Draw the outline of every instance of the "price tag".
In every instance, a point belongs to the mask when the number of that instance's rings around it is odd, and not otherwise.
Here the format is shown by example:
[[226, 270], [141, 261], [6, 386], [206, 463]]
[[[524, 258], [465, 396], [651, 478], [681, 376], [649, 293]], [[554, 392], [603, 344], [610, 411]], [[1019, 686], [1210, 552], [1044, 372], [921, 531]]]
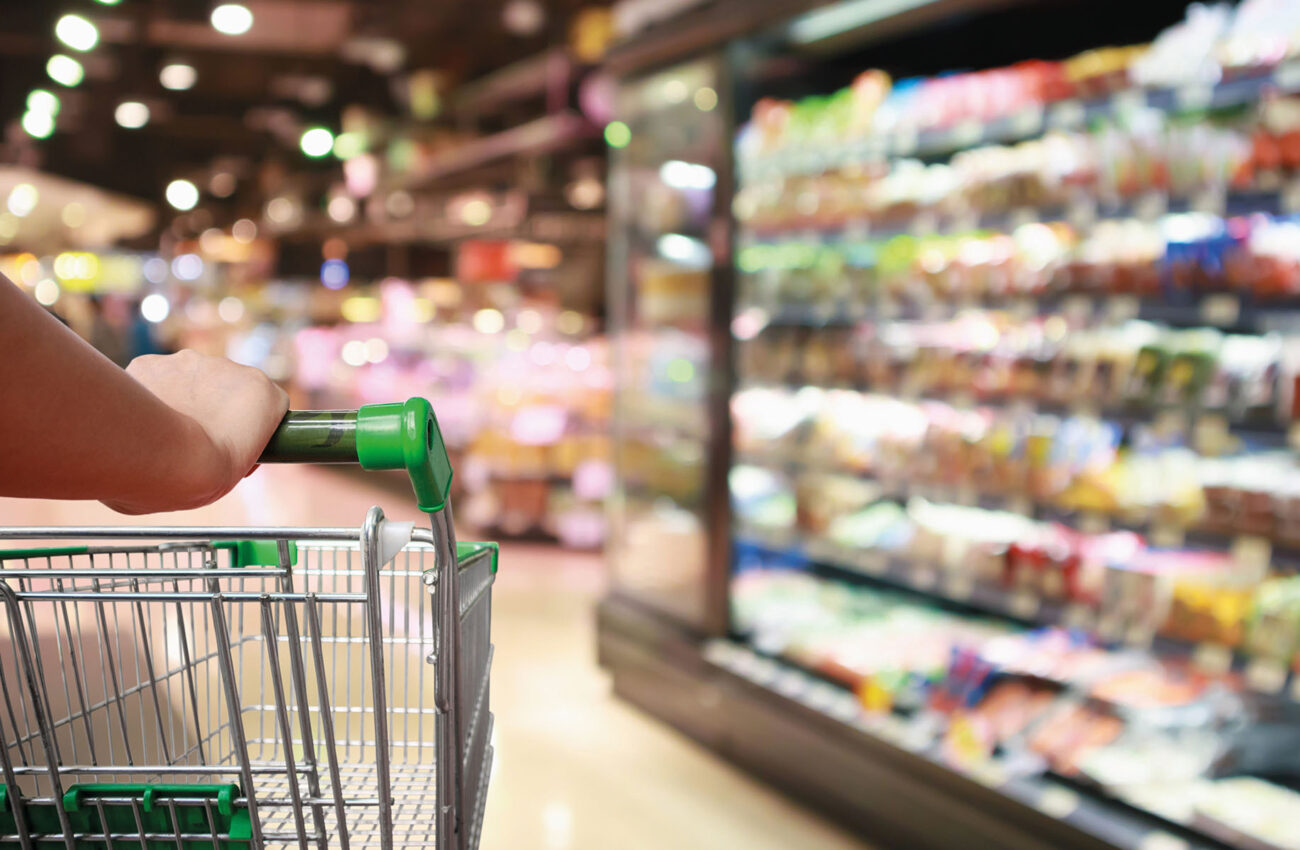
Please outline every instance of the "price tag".
[[916, 151], [918, 135], [914, 127], [904, 126], [896, 130], [892, 139], [892, 151], [899, 156], [910, 156]]
[[966, 601], [972, 596], [974, 588], [974, 582], [970, 574], [964, 571], [949, 571], [946, 576], [944, 591], [949, 598], [961, 601]]
[[1285, 91], [1293, 91], [1300, 90], [1300, 61], [1290, 61], [1279, 65], [1274, 72], [1274, 82], [1281, 89]]
[[1009, 216], [1009, 224], [1012, 229], [1018, 228], [1028, 224], [1036, 222], [1039, 218], [1037, 210], [1031, 207], [1019, 207], [1012, 210]]
[[1286, 182], [1281, 191], [1280, 198], [1280, 206], [1283, 213], [1293, 213], [1300, 212], [1300, 178], [1292, 178]]
[[1196, 211], [1221, 216], [1225, 213], [1226, 206], [1226, 189], [1222, 186], [1215, 186], [1198, 193], [1192, 200], [1191, 208]]
[[1096, 199], [1088, 196], [1082, 196], [1074, 199], [1069, 203], [1066, 212], [1068, 223], [1079, 229], [1087, 229], [1095, 223], [1098, 217], [1098, 209]]
[[791, 669], [785, 669], [778, 673], [772, 688], [787, 697], [797, 698], [803, 695], [808, 689], [808, 679], [803, 674]]
[[1114, 93], [1111, 99], [1111, 107], [1113, 112], [1118, 115], [1128, 114], [1141, 109], [1147, 105], [1145, 92], [1139, 89], [1128, 89]]
[[1110, 518], [1105, 514], [1093, 511], [1087, 511], [1080, 516], [1079, 525], [1079, 530], [1088, 534], [1101, 534], [1110, 531]]
[[1205, 642], [1198, 644], [1193, 654], [1193, 664], [1205, 672], [1214, 675], [1223, 675], [1231, 669], [1232, 661], [1232, 651], [1223, 645]]
[[1285, 666], [1275, 660], [1259, 658], [1250, 662], [1245, 671], [1245, 679], [1248, 686], [1261, 693], [1275, 694], [1281, 692], [1286, 684], [1288, 672]]
[[1239, 568], [1262, 579], [1268, 574], [1271, 562], [1271, 543], [1267, 538], [1251, 535], [1243, 535], [1235, 538], [1232, 547], [1232, 558]]
[[983, 125], [977, 120], [971, 119], [962, 122], [955, 126], [951, 132], [950, 137], [951, 144], [955, 147], [968, 147], [979, 143], [983, 137]]
[[1014, 592], [1009, 601], [1009, 609], [1014, 616], [1027, 620], [1036, 618], [1040, 608], [1040, 600], [1037, 594], [1030, 591], [1021, 590]]
[[1087, 296], [1077, 295], [1072, 295], [1065, 298], [1062, 304], [1062, 312], [1067, 319], [1077, 322], [1081, 322], [1087, 319], [1092, 313], [1092, 301]]
[[1105, 643], [1114, 643], [1123, 631], [1121, 621], [1116, 617], [1112, 615], [1108, 616], [1103, 615], [1098, 621], [1096, 627], [1096, 631], [1100, 640]]
[[916, 589], [927, 592], [933, 591], [938, 582], [938, 575], [937, 570], [932, 567], [918, 565], [910, 575], [911, 583]]
[[1083, 105], [1079, 100], [1070, 99], [1058, 102], [1053, 106], [1048, 114], [1047, 121], [1048, 125], [1055, 129], [1072, 129], [1080, 127], [1084, 124], [1086, 112]]
[[1093, 616], [1092, 611], [1087, 605], [1080, 603], [1071, 603], [1063, 610], [1062, 621], [1065, 627], [1086, 630], [1090, 629], [1093, 623]]
[[926, 211], [917, 214], [913, 219], [910, 230], [912, 235], [920, 237], [934, 235], [938, 229], [938, 221], [936, 213]]
[[1178, 548], [1183, 546], [1185, 542], [1185, 529], [1180, 525], [1166, 521], [1157, 521], [1152, 524], [1149, 531], [1150, 542], [1156, 547], [1169, 548]]
[[1135, 217], [1144, 221], [1153, 221], [1164, 215], [1168, 208], [1168, 197], [1163, 192], [1153, 191], [1142, 194], [1133, 204], [1133, 213]]
[[1107, 302], [1107, 314], [1109, 319], [1115, 322], [1121, 322], [1136, 318], [1140, 311], [1140, 301], [1137, 296], [1129, 295], [1121, 295], [1109, 298]]
[[1152, 645], [1154, 638], [1154, 629], [1144, 622], [1132, 623], [1125, 633], [1123, 642], [1128, 646], [1140, 649], [1147, 649]]
[[1045, 788], [1035, 804], [1036, 808], [1054, 818], [1063, 819], [1072, 813], [1078, 808], [1080, 801], [1079, 796], [1071, 790], [1057, 786], [1050, 786]]
[[972, 765], [968, 769], [967, 773], [972, 779], [989, 788], [999, 788], [1008, 780], [1007, 771], [998, 763], [991, 761], [982, 761]]
[[1208, 414], [1198, 417], [1193, 430], [1193, 444], [1198, 453], [1207, 456], [1215, 456], [1225, 454], [1233, 442], [1226, 417], [1216, 414]]
[[888, 569], [888, 560], [884, 553], [871, 550], [863, 550], [858, 552], [854, 560], [856, 567], [868, 574], [878, 576], [884, 574]]
[[1219, 326], [1228, 326], [1236, 323], [1240, 314], [1240, 301], [1237, 296], [1229, 294], [1215, 294], [1204, 297], [1200, 306], [1200, 313], [1202, 320], [1209, 324]]
[[1031, 105], [1021, 109], [1014, 114], [1011, 119], [1011, 128], [1013, 133], [1021, 137], [1036, 135], [1041, 132], [1044, 120], [1044, 111], [1041, 105]]
[[1136, 850], [1190, 850], [1190, 844], [1184, 839], [1163, 831], [1153, 831], [1145, 836], [1137, 846]]
[[952, 217], [952, 233], [962, 233], [978, 229], [979, 225], [979, 215], [973, 210], [966, 208]]
[[1033, 516], [1033, 505], [1030, 499], [1026, 496], [1022, 494], [1019, 494], [1008, 497], [1006, 504], [1006, 510], [1026, 516]]
[[978, 493], [975, 487], [971, 484], [963, 484], [957, 488], [955, 496], [955, 502], [961, 505], [972, 506], [977, 504], [978, 500]]
[[847, 240], [854, 241], [862, 241], [867, 239], [870, 234], [870, 223], [868, 219], [862, 218], [854, 218], [847, 223], [844, 230], [844, 235]]
[[1185, 110], [1198, 110], [1208, 108], [1212, 102], [1214, 91], [1213, 87], [1208, 85], [1189, 85], [1178, 89], [1175, 94], [1176, 103], [1179, 108]]
[[1287, 441], [1290, 448], [1295, 449], [1300, 449], [1300, 422], [1293, 422], [1288, 428], [1287, 437]]

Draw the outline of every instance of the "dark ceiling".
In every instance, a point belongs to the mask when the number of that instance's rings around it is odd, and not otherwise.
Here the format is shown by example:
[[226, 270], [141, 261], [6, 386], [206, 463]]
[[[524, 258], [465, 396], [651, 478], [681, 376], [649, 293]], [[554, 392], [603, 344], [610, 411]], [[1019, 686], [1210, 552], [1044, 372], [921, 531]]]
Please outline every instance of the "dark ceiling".
[[[291, 134], [272, 132], [276, 118], [290, 118], [299, 125], [319, 123], [338, 131], [343, 110], [352, 103], [395, 116], [402, 111], [400, 95], [407, 73], [436, 68], [452, 86], [564, 42], [573, 14], [592, 0], [545, 0], [545, 19], [533, 35], [521, 35], [507, 30], [505, 8], [513, 0], [242, 0], [254, 15], [254, 27], [242, 36], [221, 35], [209, 24], [210, 0], [122, 0], [111, 6], [88, 0], [0, 0], [0, 162], [18, 162], [157, 202], [167, 182], [182, 175], [200, 179], [220, 168], [249, 178], [277, 160], [289, 171], [336, 168], [332, 159], [310, 162], [298, 152]], [[55, 90], [64, 100], [56, 134], [42, 142], [29, 139], [18, 124], [28, 92], [36, 86]], [[78, 54], [59, 45], [53, 34], [56, 19], [73, 11], [98, 24], [101, 43], [90, 53]], [[62, 89], [47, 78], [44, 64], [57, 51], [76, 56], [86, 67], [86, 80], [74, 89]], [[197, 84], [188, 91], [168, 91], [159, 83], [158, 70], [171, 61], [183, 61], [198, 70]], [[114, 121], [114, 110], [122, 100], [140, 100], [151, 108], [153, 119], [141, 130], [124, 130]], [[247, 207], [260, 201], [254, 181], [245, 179], [228, 204]], [[398, 44], [405, 58], [397, 68], [367, 66], [366, 59], [391, 50]]]

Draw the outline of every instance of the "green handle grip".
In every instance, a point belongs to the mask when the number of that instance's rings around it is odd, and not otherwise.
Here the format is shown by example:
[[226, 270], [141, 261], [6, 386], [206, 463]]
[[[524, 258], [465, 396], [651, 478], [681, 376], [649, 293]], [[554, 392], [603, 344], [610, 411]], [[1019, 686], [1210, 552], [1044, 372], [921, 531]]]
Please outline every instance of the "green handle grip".
[[449, 495], [452, 470], [438, 424], [428, 401], [417, 397], [402, 403], [367, 405], [355, 411], [289, 411], [259, 458], [260, 463], [357, 463], [366, 470], [405, 469], [410, 477], [420, 509], [431, 513], [442, 510]]

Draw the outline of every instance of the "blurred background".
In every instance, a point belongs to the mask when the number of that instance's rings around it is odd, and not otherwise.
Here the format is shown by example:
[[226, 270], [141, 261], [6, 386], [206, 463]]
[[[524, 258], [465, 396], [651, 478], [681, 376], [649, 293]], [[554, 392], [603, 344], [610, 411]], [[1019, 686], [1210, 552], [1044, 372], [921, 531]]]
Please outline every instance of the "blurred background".
[[[462, 536], [503, 540], [494, 679], [497, 746], [484, 847], [1293, 849], [1300, 848], [1300, 98], [1300, 3], [1276, 0], [1207, 4], [1156, 0], [480, 0], [0, 0], [0, 272], [114, 361], [189, 347], [260, 367], [287, 388], [296, 408], [345, 408], [421, 395], [433, 401], [457, 469], [454, 495]], [[356, 525], [369, 503], [412, 516], [405, 482], [333, 469], [262, 469], [214, 507], [152, 522]], [[3, 524], [124, 522], [97, 505], [0, 500]]]

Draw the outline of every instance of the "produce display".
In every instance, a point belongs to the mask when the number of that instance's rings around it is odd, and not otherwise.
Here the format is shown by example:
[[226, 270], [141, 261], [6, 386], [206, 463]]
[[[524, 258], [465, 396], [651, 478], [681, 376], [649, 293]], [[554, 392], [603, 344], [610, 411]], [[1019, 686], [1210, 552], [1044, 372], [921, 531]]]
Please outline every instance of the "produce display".
[[851, 690], [865, 713], [902, 719], [905, 743], [964, 773], [995, 763], [1016, 775], [1057, 778], [1237, 847], [1291, 848], [1299, 814], [1293, 729], [1300, 715], [1300, 345], [1300, 5], [1247, 0], [1234, 7], [1197, 5], [1150, 45], [1106, 47], [1069, 58], [899, 81], [874, 68], [834, 95], [758, 102], [735, 140], [737, 170], [732, 440], [733, 624], [751, 648]]

